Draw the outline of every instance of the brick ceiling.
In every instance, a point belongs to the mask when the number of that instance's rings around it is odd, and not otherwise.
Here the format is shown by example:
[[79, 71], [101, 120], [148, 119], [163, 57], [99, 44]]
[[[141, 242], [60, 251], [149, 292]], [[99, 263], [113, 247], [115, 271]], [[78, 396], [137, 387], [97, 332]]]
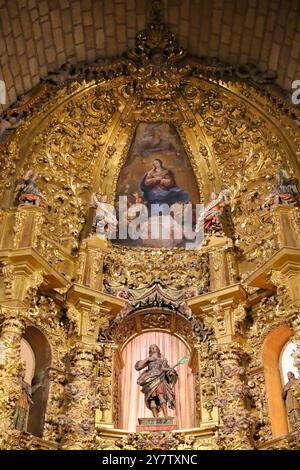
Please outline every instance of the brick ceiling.
[[[49, 71], [57, 70], [65, 61], [78, 62], [91, 62], [100, 57], [111, 57], [120, 56], [128, 47], [132, 47], [136, 33], [144, 28], [149, 11], [150, 0], [0, 0], [0, 78], [6, 82], [9, 103], [13, 103], [17, 96], [31, 89]], [[291, 82], [296, 79], [300, 79], [300, 0], [164, 0], [164, 19], [174, 33], [178, 35], [179, 43], [193, 55], [214, 57], [233, 64], [253, 63], [260, 68], [276, 71], [278, 76], [277, 83], [287, 90], [291, 90]]]

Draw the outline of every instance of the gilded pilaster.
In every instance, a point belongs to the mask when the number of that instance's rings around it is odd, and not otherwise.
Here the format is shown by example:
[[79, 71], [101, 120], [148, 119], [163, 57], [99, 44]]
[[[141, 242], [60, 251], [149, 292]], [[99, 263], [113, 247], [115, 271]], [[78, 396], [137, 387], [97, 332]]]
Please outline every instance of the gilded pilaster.
[[19, 374], [24, 366], [21, 361], [20, 351], [21, 343], [21, 339], [25, 326], [25, 322], [21, 310], [16, 308], [1, 307], [1, 316], [3, 320], [1, 334], [1, 340], [4, 345], [5, 357], [5, 361], [0, 370], [0, 440], [6, 439], [5, 435], [13, 426], [13, 417], [16, 404], [21, 392], [21, 385], [19, 379]]
[[103, 267], [104, 257], [108, 250], [108, 245], [107, 241], [102, 239], [99, 236], [95, 235], [83, 241], [83, 243], [78, 258], [76, 278], [76, 283], [98, 290], [103, 290]]
[[114, 426], [113, 406], [114, 392], [115, 385], [114, 380], [117, 380], [116, 376], [113, 374], [114, 368], [116, 345], [112, 341], [107, 341], [99, 345], [98, 350], [98, 366], [97, 381], [97, 396], [99, 403], [99, 408], [96, 414], [96, 423], [98, 428], [113, 428]]
[[65, 372], [54, 368], [52, 368], [48, 371], [49, 385], [49, 391], [47, 411], [45, 417], [43, 435], [43, 439], [53, 442], [61, 442], [63, 434], [63, 420], [64, 392], [64, 386], [66, 382]]
[[216, 372], [216, 367], [214, 355], [209, 343], [207, 342], [203, 342], [195, 345], [195, 351], [197, 368], [194, 372], [196, 379], [195, 383], [196, 391], [196, 416], [198, 421], [197, 424], [201, 427], [205, 427], [208, 425], [215, 425], [218, 421], [218, 411], [214, 404], [214, 400], [216, 399], [217, 391], [217, 387], [215, 382]]

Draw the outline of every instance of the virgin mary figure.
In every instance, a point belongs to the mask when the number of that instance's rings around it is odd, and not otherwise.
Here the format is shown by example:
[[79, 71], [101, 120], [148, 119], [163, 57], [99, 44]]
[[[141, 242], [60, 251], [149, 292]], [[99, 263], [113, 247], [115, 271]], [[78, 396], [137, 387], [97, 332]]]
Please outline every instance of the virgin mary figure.
[[140, 187], [151, 214], [160, 210], [160, 204], [167, 204], [169, 207], [176, 203], [185, 203], [189, 201], [190, 197], [189, 193], [177, 186], [175, 178], [172, 171], [164, 167], [162, 160], [156, 158], [153, 162], [153, 168], [144, 175], [140, 183]]

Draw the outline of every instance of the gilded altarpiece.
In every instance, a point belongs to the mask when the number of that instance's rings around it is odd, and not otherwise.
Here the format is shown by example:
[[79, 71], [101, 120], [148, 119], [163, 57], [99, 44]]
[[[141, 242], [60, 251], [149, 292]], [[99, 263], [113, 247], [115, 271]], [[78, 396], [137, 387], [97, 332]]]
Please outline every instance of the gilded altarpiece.
[[[297, 206], [281, 205], [270, 208], [266, 201], [275, 184], [275, 177], [282, 162], [290, 174], [299, 178], [300, 135], [287, 106], [269, 96], [271, 91], [238, 79], [224, 67], [208, 66], [186, 56], [167, 27], [156, 19], [137, 37], [136, 46], [124, 59], [82, 67], [78, 77], [59, 86], [48, 85], [34, 107], [25, 108], [26, 119], [9, 140], [1, 146], [2, 164], [0, 250], [1, 272], [0, 305], [1, 340], [5, 350], [5, 357], [0, 366], [0, 445], [2, 449], [274, 449], [299, 448], [299, 424], [289, 433], [284, 411], [280, 424], [272, 414], [272, 398], [264, 358], [268, 335], [279, 328], [298, 345], [296, 357], [300, 356], [300, 269], [299, 210]], [[91, 233], [92, 217], [89, 201], [93, 192], [107, 194], [109, 202], [114, 203], [120, 173], [126, 160], [138, 126], [164, 123], [176, 131], [195, 177], [202, 204], [208, 204], [212, 193], [228, 189], [230, 197], [221, 234], [208, 233], [200, 249], [132, 247], [118, 246]], [[181, 337], [190, 350], [190, 367], [194, 374], [195, 428], [168, 432], [131, 433], [118, 428], [118, 404], [121, 398], [118, 379], [122, 366], [122, 348], [130, 338], [152, 328]], [[22, 366], [20, 355], [21, 338], [31, 325], [46, 337], [52, 352], [51, 366], [47, 368], [47, 404], [41, 436], [13, 428], [13, 418], [18, 400], [22, 392], [19, 377]], [[38, 184], [46, 199], [45, 207], [15, 206], [14, 183], [32, 168], [38, 176]], [[297, 381], [294, 393], [300, 398], [300, 387]]]

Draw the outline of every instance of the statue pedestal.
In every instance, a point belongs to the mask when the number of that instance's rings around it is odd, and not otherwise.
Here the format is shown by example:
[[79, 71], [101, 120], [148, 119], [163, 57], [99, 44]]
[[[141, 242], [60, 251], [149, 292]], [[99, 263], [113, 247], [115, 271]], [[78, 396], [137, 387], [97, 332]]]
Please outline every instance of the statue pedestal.
[[154, 418], [138, 418], [137, 432], [150, 431], [171, 431], [176, 429], [176, 427], [175, 418], [171, 417], [166, 417], [156, 418], [152, 417]]

